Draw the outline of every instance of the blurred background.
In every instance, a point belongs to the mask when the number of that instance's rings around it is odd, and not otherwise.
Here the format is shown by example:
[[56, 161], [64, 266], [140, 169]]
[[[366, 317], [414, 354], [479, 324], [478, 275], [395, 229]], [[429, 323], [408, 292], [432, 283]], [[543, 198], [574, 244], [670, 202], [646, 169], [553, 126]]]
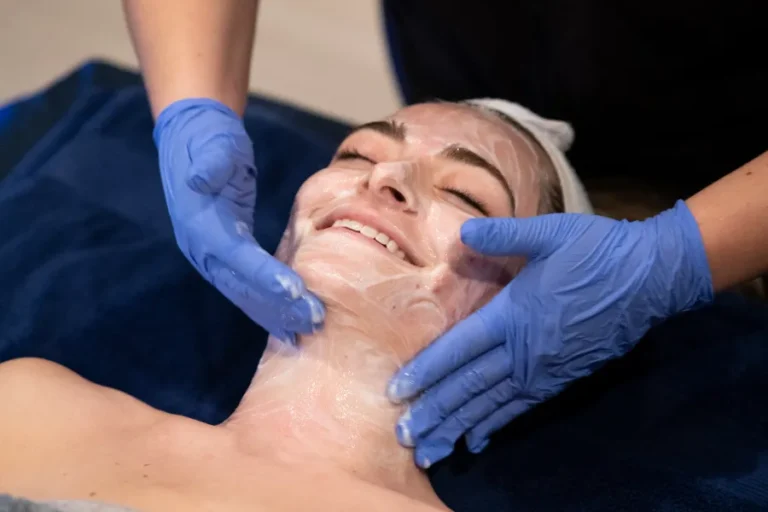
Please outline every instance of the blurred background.
[[[390, 113], [398, 107], [399, 99], [388, 56], [378, 0], [262, 0], [258, 23], [251, 72], [251, 90], [319, 112], [354, 122], [364, 122]], [[130, 43], [119, 0], [0, 0], [0, 104], [41, 89], [85, 60], [96, 57], [107, 59], [117, 64], [137, 68], [138, 64]]]

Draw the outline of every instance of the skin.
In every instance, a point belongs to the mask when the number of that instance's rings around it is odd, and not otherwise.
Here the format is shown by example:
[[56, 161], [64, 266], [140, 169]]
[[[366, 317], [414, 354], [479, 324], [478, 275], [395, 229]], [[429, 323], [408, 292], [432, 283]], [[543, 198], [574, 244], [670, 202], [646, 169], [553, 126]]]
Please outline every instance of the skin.
[[132, 40], [138, 56], [155, 118], [164, 108], [179, 99], [204, 97], [218, 100], [242, 115], [245, 107], [256, 21], [259, 4], [258, 0], [165, 0], [161, 2], [150, 0], [123, 0], [123, 6]]
[[[430, 104], [406, 108], [390, 118], [406, 129], [401, 141], [367, 128], [349, 136], [330, 165], [309, 179], [300, 190], [278, 256], [292, 266], [322, 298], [329, 310], [323, 331], [300, 339], [297, 349], [271, 339], [253, 382], [235, 413], [223, 425], [213, 426], [158, 411], [116, 390], [100, 387], [53, 363], [30, 358], [0, 364], [0, 445], [13, 448], [0, 450], [0, 477], [4, 491], [38, 500], [79, 499], [119, 504], [142, 510], [391, 510], [424, 511], [445, 509], [423, 473], [413, 464], [411, 452], [398, 444], [393, 431], [402, 409], [386, 400], [384, 389], [394, 371], [441, 333], [489, 300], [520, 267], [520, 260], [487, 258], [470, 253], [457, 238], [462, 221], [485, 214], [450, 189], [471, 193], [490, 215], [534, 216], [538, 207], [538, 154], [523, 135], [491, 115], [462, 105]], [[337, 216], [368, 217], [401, 241], [405, 260], [361, 235], [328, 225]], [[458, 162], [442, 153], [457, 144], [473, 151], [501, 172], [500, 180], [474, 163]], [[349, 158], [351, 148], [365, 157]], [[508, 198], [505, 187], [514, 194], [514, 205]]]
[[768, 206], [768, 151], [687, 200], [687, 204], [697, 221], [701, 232], [712, 276], [715, 291], [720, 291], [768, 273]]

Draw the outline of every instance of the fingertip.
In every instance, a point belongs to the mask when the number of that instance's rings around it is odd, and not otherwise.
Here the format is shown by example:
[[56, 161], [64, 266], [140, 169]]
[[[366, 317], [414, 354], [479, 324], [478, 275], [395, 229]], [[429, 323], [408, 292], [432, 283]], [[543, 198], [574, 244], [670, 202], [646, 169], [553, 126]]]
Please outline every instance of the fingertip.
[[435, 445], [417, 447], [415, 451], [414, 456], [417, 465], [423, 469], [428, 469], [434, 464], [448, 457], [453, 452], [453, 445], [449, 443], [439, 443]]
[[460, 229], [460, 235], [462, 243], [466, 245], [471, 245], [475, 238], [475, 235], [482, 222], [482, 219], [469, 219], [463, 223]]
[[289, 272], [283, 273], [277, 273], [273, 276], [275, 280], [281, 288], [283, 292], [286, 292], [292, 300], [298, 300], [306, 291], [303, 282], [299, 276], [289, 269]]
[[467, 448], [471, 453], [476, 453], [472, 450], [480, 445], [481, 445], [485, 437], [478, 434], [475, 428], [465, 433], [464, 437], [464, 441]]
[[194, 191], [200, 194], [209, 195], [214, 195], [217, 191], [210, 184], [207, 180], [195, 172], [193, 175], [188, 178], [187, 183], [188, 187]]
[[488, 250], [492, 250], [503, 240], [510, 239], [513, 234], [514, 219], [488, 218], [469, 219], [462, 225], [461, 232], [461, 239], [463, 243], [478, 252], [484, 252]]
[[396, 436], [400, 444], [405, 447], [410, 448], [414, 447], [414, 444], [410, 429], [407, 423], [408, 420], [403, 417], [398, 422], [396, 429]]
[[390, 382], [387, 389], [387, 395], [390, 401], [396, 404], [401, 404], [417, 394], [417, 386], [413, 378], [408, 375], [408, 373], [401, 370]]
[[309, 305], [303, 300], [295, 300], [283, 313], [281, 322], [284, 329], [303, 334], [311, 334], [318, 328], [313, 321], [313, 314]]
[[283, 316], [283, 326], [287, 329], [298, 332], [302, 334], [312, 334], [319, 331], [323, 328], [326, 313], [325, 308], [321, 301], [315, 296], [308, 292], [306, 292], [293, 301], [291, 305], [286, 311]]
[[388, 398], [392, 403], [397, 404], [401, 404], [403, 401], [400, 396], [398, 390], [398, 384], [397, 377], [393, 377], [388, 384], [386, 393]]
[[293, 348], [297, 348], [297, 339], [296, 334], [292, 332], [280, 329], [276, 329], [270, 333], [274, 337], [283, 344], [289, 346]]
[[309, 309], [311, 321], [314, 329], [319, 329], [324, 323], [326, 312], [324, 305], [320, 299], [310, 292], [307, 292], [301, 297], [306, 303]]
[[489, 444], [490, 441], [487, 439], [482, 439], [478, 441], [470, 442], [469, 435], [466, 438], [466, 442], [469, 451], [473, 454], [478, 454], [485, 450]]

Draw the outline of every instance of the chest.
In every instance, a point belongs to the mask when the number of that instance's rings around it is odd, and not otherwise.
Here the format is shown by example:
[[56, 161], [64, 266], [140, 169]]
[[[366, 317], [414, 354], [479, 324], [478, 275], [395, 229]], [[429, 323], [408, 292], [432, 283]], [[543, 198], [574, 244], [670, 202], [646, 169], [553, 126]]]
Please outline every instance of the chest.
[[299, 467], [288, 467], [274, 462], [213, 451], [201, 453], [191, 446], [189, 454], [174, 453], [173, 449], [161, 451], [145, 441], [124, 436], [110, 441], [100, 440], [89, 449], [64, 451], [35, 460], [29, 460], [13, 474], [2, 478], [4, 491], [38, 501], [81, 500], [120, 505], [144, 512], [179, 510], [194, 512], [227, 510], [232, 512], [245, 511], [283, 512], [299, 510], [316, 511], [400, 510], [419, 512], [423, 507], [401, 496], [331, 472], [310, 474]]

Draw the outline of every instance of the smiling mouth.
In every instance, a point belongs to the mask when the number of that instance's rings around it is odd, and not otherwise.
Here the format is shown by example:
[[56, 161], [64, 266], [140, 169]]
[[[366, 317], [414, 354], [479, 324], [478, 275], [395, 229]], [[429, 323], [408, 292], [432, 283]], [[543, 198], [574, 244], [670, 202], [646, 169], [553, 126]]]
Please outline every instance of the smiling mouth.
[[342, 218], [335, 221], [330, 227], [345, 229], [356, 233], [376, 243], [391, 254], [406, 262], [413, 264], [411, 260], [395, 241], [390, 238], [387, 234], [383, 233], [372, 227], [355, 220]]

